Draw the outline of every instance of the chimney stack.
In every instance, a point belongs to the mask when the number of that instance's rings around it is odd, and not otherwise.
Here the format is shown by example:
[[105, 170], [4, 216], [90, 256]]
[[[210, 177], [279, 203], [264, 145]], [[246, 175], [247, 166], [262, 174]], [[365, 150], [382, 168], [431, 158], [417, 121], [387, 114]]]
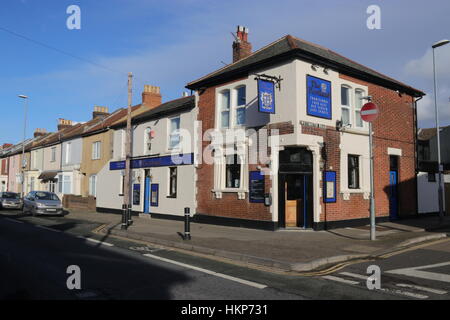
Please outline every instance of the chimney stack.
[[60, 131], [67, 128], [72, 127], [73, 124], [72, 120], [68, 120], [60, 118], [58, 120], [58, 127], [57, 125], [58, 131]]
[[96, 119], [99, 118], [103, 119], [107, 117], [109, 115], [109, 111], [108, 107], [98, 106], [94, 106], [94, 110], [92, 115], [92, 119]]
[[236, 39], [233, 43], [233, 63], [238, 61], [252, 54], [252, 46], [250, 42], [248, 42], [248, 35], [249, 29], [246, 27], [241, 26], [237, 26]]
[[152, 109], [162, 104], [162, 98], [160, 92], [160, 87], [149, 85], [144, 85], [144, 90], [142, 94], [142, 104], [144, 104], [147, 108]]
[[35, 138], [46, 135], [47, 133], [46, 129], [42, 128], [37, 128], [34, 133], [34, 138]]

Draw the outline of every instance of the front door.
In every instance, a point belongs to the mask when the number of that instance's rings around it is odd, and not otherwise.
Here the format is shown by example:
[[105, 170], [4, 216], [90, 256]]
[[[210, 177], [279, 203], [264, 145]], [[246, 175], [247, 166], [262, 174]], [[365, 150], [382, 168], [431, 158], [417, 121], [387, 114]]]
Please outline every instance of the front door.
[[390, 219], [394, 220], [398, 218], [398, 175], [397, 171], [390, 171], [390, 176], [389, 197], [390, 218]]
[[150, 189], [151, 181], [149, 176], [147, 176], [145, 177], [144, 194], [144, 213], [150, 213]]
[[311, 203], [312, 197], [311, 183], [312, 177], [311, 175], [297, 174], [287, 174], [284, 178], [284, 191], [284, 227], [292, 227], [311, 228], [313, 223], [313, 215]]

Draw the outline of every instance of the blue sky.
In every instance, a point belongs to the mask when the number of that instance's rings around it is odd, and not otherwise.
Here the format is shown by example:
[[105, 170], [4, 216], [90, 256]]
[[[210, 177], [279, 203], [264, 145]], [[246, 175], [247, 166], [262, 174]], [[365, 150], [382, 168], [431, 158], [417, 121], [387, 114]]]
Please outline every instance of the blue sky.
[[[23, 101], [16, 97], [19, 93], [30, 96], [30, 107], [27, 136], [31, 136], [35, 128], [45, 128], [49, 131], [55, 131], [58, 117], [83, 122], [90, 119], [94, 105], [108, 106], [112, 110], [125, 106], [127, 101], [127, 71], [135, 74], [133, 102], [139, 103], [144, 83], [160, 86], [164, 101], [180, 97], [186, 83], [223, 66], [222, 61], [230, 64], [232, 38], [229, 32], [234, 32], [237, 24], [247, 26], [250, 30], [249, 38], [255, 50], [285, 35], [290, 34], [319, 44], [424, 91], [428, 94], [419, 104], [420, 126], [429, 127], [434, 125], [432, 81], [431, 44], [438, 40], [450, 37], [450, 0], [433, 0], [433, 6], [429, 1], [413, 0], [382, 1], [378, 0], [271, 1], [263, 0], [254, 1], [174, 0], [161, 1], [139, 0], [2, 0], [0, 6], [0, 27], [14, 32], [106, 67], [102, 68], [54, 51], [0, 30], [0, 111], [0, 143], [9, 142], [16, 143], [22, 139]], [[438, 70], [439, 100], [442, 124], [450, 124], [450, 45], [436, 50]], [[67, 7], [73, 3], [81, 7], [81, 30], [70, 30], [66, 28]], [[380, 5], [382, 30], [370, 30], [366, 27], [367, 7], [373, 4]]]

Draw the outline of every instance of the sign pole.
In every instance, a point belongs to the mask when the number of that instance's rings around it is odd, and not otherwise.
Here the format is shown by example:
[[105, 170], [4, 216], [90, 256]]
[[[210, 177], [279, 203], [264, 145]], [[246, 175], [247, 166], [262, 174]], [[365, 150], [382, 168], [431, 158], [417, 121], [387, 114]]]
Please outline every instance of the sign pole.
[[369, 140], [370, 150], [369, 154], [370, 158], [370, 175], [371, 179], [370, 188], [370, 240], [376, 240], [376, 233], [375, 216], [375, 212], [374, 189], [374, 173], [373, 150], [373, 139], [372, 122], [369, 122]]

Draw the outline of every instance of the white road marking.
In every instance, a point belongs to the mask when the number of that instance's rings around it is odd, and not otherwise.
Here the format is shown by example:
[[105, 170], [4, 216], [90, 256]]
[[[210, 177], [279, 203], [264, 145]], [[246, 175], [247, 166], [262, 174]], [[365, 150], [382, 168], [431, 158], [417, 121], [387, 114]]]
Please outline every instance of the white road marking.
[[359, 282], [350, 280], [348, 280], [341, 278], [333, 276], [327, 275], [329, 276], [323, 276], [322, 278], [329, 280], [330, 280], [343, 283], [354, 285], [359, 284]]
[[56, 232], [60, 232], [62, 231], [58, 230], [44, 226], [40, 225], [36, 225], [36, 227], [50, 231]]
[[110, 247], [114, 246], [114, 245], [110, 243], [97, 240], [92, 238], [79, 236], [78, 238], [82, 239], [95, 243], [103, 245], [110, 246]]
[[420, 294], [412, 293], [407, 291], [397, 290], [390, 290], [383, 288], [379, 289], [379, 290], [387, 292], [393, 292], [402, 295], [414, 298], [421, 299], [427, 299], [428, 297], [428, 296]]
[[403, 275], [426, 279], [450, 283], [450, 275], [439, 273], [425, 271], [421, 271], [421, 269], [437, 268], [438, 267], [450, 265], [450, 262], [440, 263], [436, 264], [417, 267], [410, 268], [406, 268], [398, 269], [387, 271], [387, 273]]
[[144, 256], [165, 262], [173, 264], [201, 272], [233, 281], [250, 286], [260, 289], [264, 289], [268, 286], [261, 284], [254, 282], [238, 278], [224, 274], [205, 269], [186, 264], [176, 261], [164, 258], [150, 254], [143, 254], [143, 257]]
[[6, 220], [18, 223], [23, 224], [24, 222], [14, 219], [10, 218], [5, 218], [5, 220]]
[[443, 295], [447, 293], [447, 291], [440, 290], [421, 286], [406, 284], [398, 283], [400, 284], [396, 284], [397, 286], [405, 288], [409, 288], [416, 289], [422, 291], [428, 292], [436, 294]]
[[362, 275], [349, 272], [342, 272], [339, 274], [351, 277], [360, 279], [365, 280], [369, 279], [368, 278], [368, 276], [366, 276]]

